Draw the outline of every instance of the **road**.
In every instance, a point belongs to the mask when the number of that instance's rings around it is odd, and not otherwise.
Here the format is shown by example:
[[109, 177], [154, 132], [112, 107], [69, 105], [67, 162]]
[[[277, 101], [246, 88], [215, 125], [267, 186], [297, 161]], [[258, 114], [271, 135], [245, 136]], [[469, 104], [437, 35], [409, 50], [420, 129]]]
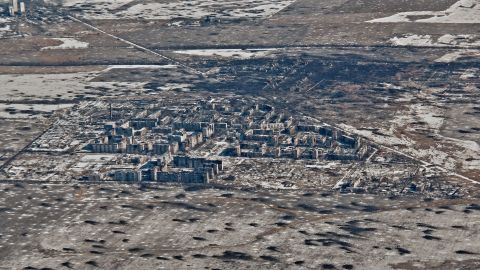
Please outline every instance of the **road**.
[[0, 172], [1, 172], [14, 160], [21, 154], [29, 148], [30, 148], [31, 145], [42, 136], [49, 130], [51, 129], [53, 124], [50, 124], [47, 128], [32, 140], [15, 154], [8, 159], [2, 164], [0, 166]]
[[197, 74], [205, 76], [206, 75], [202, 72], [176, 60], [154, 51], [138, 44], [111, 34], [103, 30], [77, 18], [70, 15], [66, 16], [74, 21], [79, 23], [100, 33], [108, 36], [122, 42], [127, 44], [147, 53], [163, 59], [168, 61], [173, 64], [180, 66], [194, 73], [195, 74]]

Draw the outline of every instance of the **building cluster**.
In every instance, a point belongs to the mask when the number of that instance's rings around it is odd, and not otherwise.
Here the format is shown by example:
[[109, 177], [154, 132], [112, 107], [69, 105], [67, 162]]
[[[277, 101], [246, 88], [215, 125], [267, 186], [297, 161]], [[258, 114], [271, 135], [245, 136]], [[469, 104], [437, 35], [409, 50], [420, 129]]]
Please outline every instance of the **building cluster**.
[[30, 2], [32, 0], [10, 0], [9, 7], [9, 13], [11, 16], [24, 15], [26, 14], [27, 10], [27, 6]]
[[224, 154], [228, 156], [232, 156], [254, 158], [280, 158], [303, 159], [352, 160], [363, 160], [369, 151], [368, 144], [363, 143], [361, 138], [350, 136], [337, 129], [327, 125], [314, 125], [299, 123], [290, 117], [286, 117], [284, 114], [275, 112], [273, 107], [264, 107], [252, 113], [247, 118], [253, 119], [248, 128], [240, 134], [238, 142], [233, 147], [226, 150]]
[[133, 116], [128, 120], [124, 120], [121, 114], [115, 113], [111, 107], [108, 116], [108, 120], [103, 125], [103, 131], [100, 136], [90, 141], [86, 148], [89, 152], [98, 153], [136, 155], [143, 157], [134, 168], [113, 170], [110, 174], [113, 180], [122, 181], [142, 181], [165, 182], [196, 183], [207, 183], [217, 175], [223, 168], [222, 161], [188, 156], [189, 151], [194, 149], [208, 140], [215, 134], [215, 126], [207, 114], [199, 117], [200, 107], [187, 108], [173, 105], [174, 106], [164, 106], [160, 109], [153, 108], [149, 110], [145, 110]]
[[220, 182], [227, 185], [239, 182], [248, 185], [275, 188], [330, 186], [343, 192], [379, 192], [383, 190], [401, 193], [457, 194], [456, 188], [446, 184], [432, 185], [444, 175], [438, 171], [421, 173], [416, 162], [407, 157], [388, 151], [382, 151], [368, 141], [327, 124], [312, 124], [307, 118], [295, 119], [287, 113], [259, 100], [249, 100], [245, 98], [198, 98], [184, 97], [177, 99], [149, 99], [143, 98], [122, 100], [117, 102], [100, 100], [83, 102], [56, 114], [56, 121], [28, 146], [22, 154], [23, 160], [12, 164], [7, 168], [9, 176], [21, 179], [29, 178], [52, 181], [66, 181], [70, 180], [169, 183], [200, 184]]
[[162, 158], [149, 160], [137, 169], [115, 170], [112, 175], [114, 181], [136, 181], [172, 183], [185, 183], [189, 184], [200, 183], [207, 183], [217, 175], [223, 168], [223, 164], [221, 160], [211, 160], [204, 158], [198, 158], [186, 156], [174, 156], [173, 158], [168, 154], [162, 157]]
[[239, 157], [244, 158], [273, 158], [345, 160], [362, 160], [369, 150], [368, 144], [362, 143], [361, 138], [351, 137], [328, 125], [319, 126], [300, 123], [283, 112], [279, 112], [271, 105], [243, 100], [231, 99], [212, 99], [208, 101], [194, 101], [179, 105], [178, 103], [166, 104], [143, 103], [134, 105], [138, 111], [129, 109], [124, 112], [109, 107], [108, 112], [95, 119], [97, 125], [103, 126], [98, 136], [90, 140], [85, 150], [93, 153], [129, 155], [141, 157], [131, 160], [136, 166], [118, 166], [110, 171], [109, 178], [118, 181], [142, 181], [192, 183], [207, 183], [218, 175], [223, 169], [222, 161], [192, 155], [192, 151], [208, 143], [219, 144], [224, 147], [213, 153], [208, 153], [207, 156]]
[[[362, 143], [361, 139], [348, 136], [343, 134], [339, 131], [328, 126], [309, 126], [299, 125], [291, 126], [287, 123], [284, 123], [284, 129], [280, 130], [268, 129], [249, 129], [241, 135], [239, 142], [234, 148], [230, 149], [225, 153], [228, 155], [242, 157], [258, 158], [262, 157], [275, 158], [308, 159], [349, 160], [362, 160], [368, 152], [368, 145]], [[308, 127], [308, 131], [304, 130]]]

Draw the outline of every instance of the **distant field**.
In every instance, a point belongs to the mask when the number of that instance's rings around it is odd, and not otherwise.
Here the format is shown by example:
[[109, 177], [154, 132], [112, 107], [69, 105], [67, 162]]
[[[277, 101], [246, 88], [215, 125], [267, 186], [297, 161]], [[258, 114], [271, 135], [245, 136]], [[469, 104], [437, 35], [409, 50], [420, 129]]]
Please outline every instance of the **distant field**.
[[242, 18], [246, 17], [255, 18], [260, 18], [273, 15], [294, 2], [294, 0], [277, 0], [269, 1], [261, 0], [253, 1], [255, 0], [234, 1], [230, 0], [210, 1], [186, 1], [182, 0], [168, 1], [161, 1], [149, 0], [145, 1], [123, 0], [114, 1], [92, 0], [88, 1], [78, 0], [68, 0], [62, 1], [50, 0], [49, 3], [57, 3], [61, 2], [63, 6], [74, 12], [81, 11], [82, 17], [89, 19], [136, 19], [159, 20], [167, 20], [175, 18], [182, 18], [199, 19], [208, 16], [220, 18]]

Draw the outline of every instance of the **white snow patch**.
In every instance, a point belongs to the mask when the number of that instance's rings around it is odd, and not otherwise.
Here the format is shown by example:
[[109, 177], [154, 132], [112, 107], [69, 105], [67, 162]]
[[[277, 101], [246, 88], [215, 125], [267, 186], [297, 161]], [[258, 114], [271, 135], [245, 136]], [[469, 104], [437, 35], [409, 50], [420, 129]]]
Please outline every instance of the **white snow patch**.
[[0, 25], [2, 25], [4, 26], [0, 26], [0, 38], [5, 36], [12, 31], [11, 25], [7, 24], [12, 22], [12, 19], [10, 18], [0, 18]]
[[471, 79], [475, 78], [480, 77], [480, 69], [476, 68], [472, 68], [465, 70], [461, 76], [460, 75], [460, 79], [467, 80], [467, 79]]
[[295, 185], [294, 185], [287, 187], [280, 182], [275, 182], [259, 181], [257, 184], [263, 188], [267, 189], [286, 190], [294, 190], [299, 188]]
[[73, 98], [76, 93], [84, 92], [89, 80], [95, 78], [94, 74], [85, 72], [78, 73], [56, 74], [23, 74], [19, 75], [1, 74], [0, 77], [0, 85], [2, 85], [2, 89], [0, 92], [0, 100], [21, 100], [27, 98], [35, 99], [39, 98], [46, 99], [53, 98], [60, 94], [64, 98]]
[[416, 120], [426, 123], [430, 129], [434, 130], [436, 133], [441, 128], [443, 124], [445, 119], [442, 115], [442, 111], [437, 108], [433, 106], [429, 106], [418, 104], [415, 104], [411, 105], [411, 113], [415, 116]]
[[5, 25], [4, 27], [0, 27], [0, 32], [1, 32], [4, 31], [2, 32], [10, 31], [11, 27], [10, 29], [10, 25]]
[[440, 150], [436, 149], [433, 146], [428, 149], [417, 149], [414, 151], [416, 156], [423, 160], [428, 160], [429, 163], [437, 165], [441, 165], [445, 167], [447, 169], [453, 171], [455, 171], [457, 162], [456, 161], [453, 157], [444, 152]]
[[70, 73], [48, 74], [0, 74], [0, 84], [2, 87], [0, 91], [0, 100], [11, 101], [30, 99], [53, 100], [58, 97], [64, 99], [71, 99], [77, 97], [77, 95], [94, 96], [94, 97], [102, 95], [115, 96], [119, 94], [124, 95], [126, 90], [132, 93], [143, 91], [143, 83], [113, 82], [97, 82], [91, 81], [95, 78], [102, 72], [82, 72]]
[[464, 50], [459, 50], [452, 52], [446, 54], [439, 58], [434, 61], [437, 62], [442, 62], [447, 63], [456, 61], [461, 58], [464, 57], [480, 57], [480, 50], [472, 50], [462, 49]]
[[[240, 1], [236, 0], [187, 0], [171, 1], [149, 2], [135, 2], [132, 0], [116, 0], [112, 1], [98, 0], [64, 0], [62, 5], [68, 7], [82, 8], [82, 15], [88, 19], [136, 19], [140, 18], [147, 19], [168, 20], [178, 18], [200, 19], [209, 16], [219, 18], [241, 18], [245, 17], [260, 18], [271, 16], [292, 4], [296, 0], [244, 0]], [[57, 0], [45, 0], [54, 4]], [[91, 6], [83, 6], [88, 3]]]
[[398, 13], [391, 16], [367, 21], [373, 23], [387, 23], [410, 22], [433, 23], [464, 23], [475, 24], [480, 23], [480, 0], [460, 0], [444, 11], [415, 11]]
[[136, 91], [143, 91], [143, 86], [147, 83], [145, 82], [120, 82], [116, 81], [108, 82], [101, 82], [91, 81], [93, 82], [89, 82], [89, 85], [96, 87], [106, 88], [108, 89], [115, 90], [130, 89], [132, 93]]
[[337, 167], [337, 166], [341, 164], [338, 162], [328, 162], [330, 163], [322, 164], [309, 164], [305, 165], [306, 168], [323, 169], [332, 169]]
[[352, 126], [344, 124], [340, 124], [339, 126], [343, 129], [352, 133], [360, 135], [369, 139], [379, 144], [389, 146], [400, 145], [411, 146], [412, 142], [409, 140], [405, 138], [399, 138], [392, 135], [394, 134], [387, 134], [387, 131], [383, 130], [382, 131], [387, 135], [391, 135], [389, 136], [384, 136], [376, 134], [373, 133], [373, 131], [364, 129], [360, 130]]
[[[423, 104], [412, 104], [409, 111], [400, 113], [391, 121], [389, 130], [382, 129], [381, 132], [392, 137], [375, 134], [369, 130], [360, 130], [348, 125], [343, 124], [339, 126], [353, 133], [361, 135], [377, 143], [395, 148], [400, 145], [405, 146], [402, 151], [414, 157], [432, 164], [443, 166], [446, 170], [457, 171], [460, 167], [462, 171], [471, 170], [479, 170], [480, 156], [480, 145], [474, 141], [459, 139], [443, 136], [440, 132], [445, 120], [443, 110], [437, 107]], [[416, 132], [416, 126], [410, 125], [415, 122], [424, 122], [427, 127], [434, 136], [442, 139], [441, 143], [422, 149], [417, 146], [418, 142], [403, 135], [394, 135], [397, 129], [402, 128], [409, 132]], [[440, 90], [434, 89], [430, 89], [426, 94]]]
[[412, 46], [410, 45], [419, 46], [433, 46], [432, 40], [430, 35], [421, 35], [411, 34], [413, 35], [408, 35], [401, 37], [394, 37], [390, 39], [390, 41], [393, 45], [400, 46]]
[[41, 48], [42, 52], [44, 50], [63, 49], [83, 49], [88, 48], [89, 44], [90, 43], [79, 41], [73, 38], [54, 38], [52, 39], [57, 40], [63, 42], [63, 43], [57, 46], [50, 46]]
[[208, 49], [188, 50], [174, 51], [174, 53], [181, 54], [185, 54], [199, 56], [209, 56], [230, 57], [244, 59], [259, 57], [264, 57], [268, 55], [273, 51], [278, 50], [273, 48], [273, 49], [269, 48], [269, 49], [242, 50], [240, 49]]
[[102, 71], [109, 71], [113, 69], [171, 69], [179, 67], [176, 65], [110, 65], [104, 70]]
[[190, 90], [193, 85], [189, 84], [173, 83], [167, 83], [163, 86], [159, 87], [160, 89], [165, 91], [174, 90], [182, 90], [186, 91]]
[[393, 45], [402, 46], [423, 46], [446, 47], [456, 46], [465, 47], [476, 47], [480, 46], [480, 37], [475, 35], [454, 35], [448, 34], [440, 36], [435, 42], [431, 35], [426, 35], [408, 34], [400, 37], [394, 37], [389, 40]]
[[[75, 104], [10, 104], [0, 103], [0, 117], [7, 118], [24, 118], [41, 117], [41, 115], [36, 114], [32, 114], [26, 111], [33, 111], [43, 113], [50, 113], [62, 109], [71, 107]], [[13, 114], [9, 112], [15, 110]]]
[[413, 46], [436, 47], [445, 47], [458, 46], [463, 48], [458, 50], [447, 53], [441, 57], [435, 60], [435, 62], [452, 62], [457, 60], [463, 57], [476, 57], [480, 56], [480, 50], [476, 49], [472, 49], [480, 46], [480, 37], [475, 35], [468, 35], [462, 34], [456, 35], [448, 34], [440, 36], [435, 42], [431, 35], [426, 35], [408, 34], [401, 37], [394, 37], [389, 40], [392, 45], [399, 46]]

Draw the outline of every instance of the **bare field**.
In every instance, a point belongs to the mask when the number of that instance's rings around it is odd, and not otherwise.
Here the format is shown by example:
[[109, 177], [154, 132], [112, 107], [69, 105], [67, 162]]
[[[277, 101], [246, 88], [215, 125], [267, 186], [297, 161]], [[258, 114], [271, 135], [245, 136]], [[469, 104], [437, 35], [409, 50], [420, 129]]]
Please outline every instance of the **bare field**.
[[2, 138], [0, 140], [0, 165], [3, 165], [8, 159], [12, 157], [23, 148], [29, 144], [33, 139], [42, 133], [47, 126], [46, 123], [32, 123], [31, 121], [27, 120], [6, 119], [0, 118], [0, 133], [3, 134]]
[[340, 269], [382, 269], [410, 264], [421, 265], [455, 264], [471, 270], [478, 262], [478, 206], [465, 201], [449, 201], [417, 202], [410, 199], [391, 200], [374, 196], [339, 196], [327, 193], [322, 194], [290, 192], [272, 193], [218, 190], [212, 189], [192, 191], [166, 187], [137, 189], [127, 186], [70, 186], [48, 185], [36, 187], [20, 185], [2, 185], [2, 202], [9, 205], [2, 210], [1, 240], [3, 267], [19, 269], [26, 267], [45, 268], [69, 267], [90, 269], [94, 267], [131, 269], [138, 268], [218, 268], [243, 269], [260, 266], [264, 269], [288, 268], [303, 269], [329, 269], [332, 265]]

